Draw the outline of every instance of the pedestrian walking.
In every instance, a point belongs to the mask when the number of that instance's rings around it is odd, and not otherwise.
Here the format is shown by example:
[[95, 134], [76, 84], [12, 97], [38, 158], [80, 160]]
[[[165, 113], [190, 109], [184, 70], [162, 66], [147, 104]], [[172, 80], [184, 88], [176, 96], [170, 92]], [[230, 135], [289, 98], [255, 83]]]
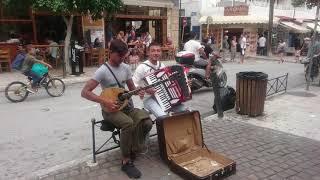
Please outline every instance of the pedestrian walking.
[[247, 45], [247, 40], [244, 34], [241, 34], [240, 40], [239, 44], [240, 42], [240, 62], [238, 62], [242, 64], [244, 63], [245, 53]]
[[284, 62], [285, 61], [283, 55], [284, 57], [284, 55], [286, 44], [283, 40], [279, 40], [278, 46], [277, 49], [277, 53], [278, 53], [280, 57], [279, 64]]
[[262, 56], [264, 56], [266, 51], [266, 39], [263, 34], [258, 40], [259, 55]]
[[231, 49], [230, 47], [231, 53], [231, 59], [230, 57], [231, 62], [234, 62], [235, 60], [237, 48], [237, 43], [236, 36], [233, 36], [233, 38], [231, 42]]
[[229, 45], [228, 40], [228, 36], [224, 36], [224, 39], [222, 45], [222, 60], [223, 62], [227, 62], [226, 57], [229, 53], [230, 46]]

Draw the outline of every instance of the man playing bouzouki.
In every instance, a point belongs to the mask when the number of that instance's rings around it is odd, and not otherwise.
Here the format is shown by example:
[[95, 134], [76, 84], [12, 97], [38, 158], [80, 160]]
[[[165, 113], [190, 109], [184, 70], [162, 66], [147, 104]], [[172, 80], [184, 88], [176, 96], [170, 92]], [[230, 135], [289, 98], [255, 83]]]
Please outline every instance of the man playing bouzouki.
[[[130, 91], [135, 90], [136, 88], [132, 80], [132, 74], [130, 66], [123, 63], [128, 51], [127, 45], [120, 40], [113, 40], [110, 45], [110, 59], [96, 71], [92, 79], [88, 81], [81, 92], [81, 96], [91, 101], [100, 103], [103, 108], [108, 111], [102, 110], [102, 115], [105, 121], [108, 121], [121, 130], [120, 139], [120, 147], [122, 155], [122, 170], [131, 178], [137, 178], [141, 177], [141, 172], [134, 166], [133, 161], [136, 153], [142, 150], [147, 135], [152, 127], [152, 121], [146, 111], [135, 108], [134, 109], [131, 98], [128, 105], [123, 109], [119, 111], [119, 102], [96, 95], [93, 91], [100, 83], [103, 90], [107, 88], [116, 87], [124, 88], [125, 83]], [[143, 97], [145, 91], [140, 91], [136, 94]]]

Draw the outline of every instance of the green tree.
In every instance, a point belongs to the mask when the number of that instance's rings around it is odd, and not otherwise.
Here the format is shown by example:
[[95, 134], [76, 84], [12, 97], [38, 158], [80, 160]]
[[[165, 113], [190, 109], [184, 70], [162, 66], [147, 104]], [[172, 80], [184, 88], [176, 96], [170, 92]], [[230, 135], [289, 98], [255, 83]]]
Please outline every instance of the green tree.
[[293, 7], [299, 7], [305, 4], [306, 1], [304, 0], [292, 0], [291, 3]]
[[295, 18], [295, 14], [297, 6], [298, 7], [300, 7], [305, 4], [305, 0], [292, 0], [291, 3], [294, 8], [294, 11], [293, 18]]
[[121, 8], [123, 4], [121, 0], [22, 0], [4, 0], [4, 3], [9, 7], [13, 7], [17, 5], [27, 7], [25, 8], [31, 7], [35, 10], [42, 10], [59, 14], [63, 17], [65, 23], [67, 28], [67, 31], [65, 39], [64, 50], [64, 61], [66, 65], [66, 72], [70, 72], [69, 56], [69, 52], [68, 50], [70, 45], [70, 41], [72, 33], [72, 27], [74, 16], [79, 15], [86, 15], [90, 14], [94, 20], [103, 17], [109, 18]]

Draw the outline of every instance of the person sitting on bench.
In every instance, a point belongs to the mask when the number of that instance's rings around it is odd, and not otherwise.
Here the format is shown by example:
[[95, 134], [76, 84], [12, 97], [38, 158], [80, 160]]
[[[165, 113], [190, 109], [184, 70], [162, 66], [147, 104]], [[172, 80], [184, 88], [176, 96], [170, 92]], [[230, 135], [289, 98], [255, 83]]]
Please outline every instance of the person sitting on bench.
[[[122, 89], [126, 84], [130, 92], [136, 88], [132, 80], [132, 74], [130, 66], [123, 63], [123, 61], [127, 55], [128, 49], [126, 44], [120, 40], [113, 40], [110, 45], [110, 59], [98, 69], [92, 79], [88, 81], [82, 90], [81, 96], [87, 99], [98, 103], [110, 110], [116, 112], [107, 112], [102, 109], [102, 115], [105, 121], [112, 123], [117, 128], [121, 129], [120, 140], [120, 147], [122, 155], [122, 170], [131, 178], [141, 178], [141, 172], [134, 166], [133, 162], [136, 153], [142, 151], [145, 146], [145, 140], [147, 135], [151, 129], [153, 124], [148, 112], [144, 110], [138, 109], [133, 107], [132, 100], [130, 99], [131, 103], [122, 110], [118, 112], [119, 106], [118, 102], [103, 98], [95, 94], [93, 91], [100, 83], [102, 89], [112, 87], [118, 86]], [[140, 91], [138, 96], [143, 97], [145, 92], [144, 91]]]

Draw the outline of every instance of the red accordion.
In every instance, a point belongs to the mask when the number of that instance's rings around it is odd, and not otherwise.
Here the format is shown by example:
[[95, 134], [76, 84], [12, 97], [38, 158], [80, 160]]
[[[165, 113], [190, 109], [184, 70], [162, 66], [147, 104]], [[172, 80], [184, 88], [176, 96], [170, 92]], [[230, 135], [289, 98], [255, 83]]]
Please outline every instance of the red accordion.
[[147, 84], [148, 85], [153, 84], [161, 80], [168, 79], [168, 78], [171, 74], [176, 72], [178, 73], [178, 77], [177, 79], [165, 82], [155, 87], [156, 91], [154, 95], [157, 101], [160, 105], [163, 110], [165, 111], [169, 111], [172, 107], [188, 100], [192, 98], [191, 94], [191, 90], [187, 83], [187, 77], [183, 66], [178, 65], [175, 65], [167, 67], [161, 69], [146, 76], [144, 79]]

